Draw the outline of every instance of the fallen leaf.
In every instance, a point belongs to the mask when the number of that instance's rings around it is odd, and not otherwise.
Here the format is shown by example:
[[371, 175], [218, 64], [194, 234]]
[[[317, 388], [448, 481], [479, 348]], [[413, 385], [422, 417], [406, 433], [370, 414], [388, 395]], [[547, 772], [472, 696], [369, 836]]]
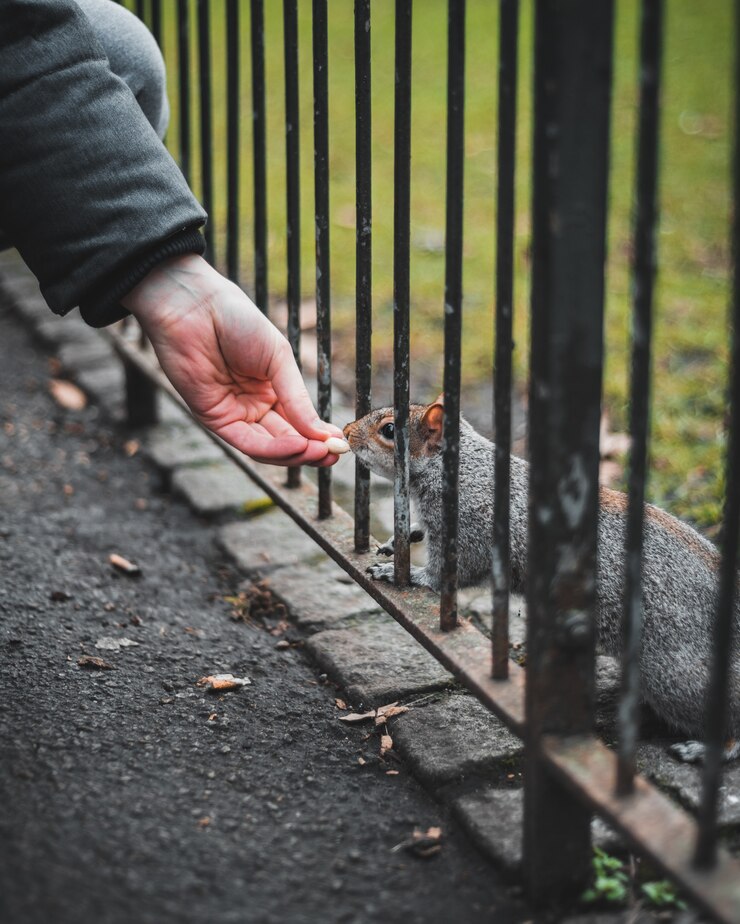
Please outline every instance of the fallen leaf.
[[115, 667], [101, 658], [88, 655], [84, 655], [79, 658], [77, 662], [79, 666], [99, 670], [115, 670]]
[[335, 700], [335, 704], [337, 708], [342, 709], [346, 709], [347, 707], [345, 701], [339, 698], [338, 698], [336, 699]]
[[362, 766], [366, 765], [367, 762], [366, 761], [363, 757], [359, 757], [358, 760], [358, 764]]
[[441, 848], [442, 830], [440, 827], [431, 827], [425, 832], [415, 829], [410, 838], [406, 839], [392, 848], [392, 852], [397, 852], [403, 849], [425, 859], [435, 855], [440, 852]]
[[390, 735], [386, 734], [381, 736], [380, 753], [381, 758], [389, 751], [393, 749], [393, 741]]
[[66, 380], [53, 378], [49, 381], [49, 391], [54, 400], [63, 408], [76, 411], [84, 409], [87, 405], [87, 398], [84, 392], [76, 385]]
[[400, 771], [396, 770], [388, 770], [387, 772], [386, 770], [386, 775], [394, 775], [392, 776], [399, 775]]
[[199, 819], [197, 823], [200, 828], [204, 828], [211, 824], [211, 818], [208, 816], [204, 816]]
[[126, 441], [123, 447], [125, 452], [128, 457], [132, 457], [136, 455], [140, 449], [141, 445], [139, 441], [135, 439]]
[[135, 508], [140, 511], [144, 511], [148, 509], [148, 501], [144, 498], [137, 498], [134, 503]]
[[201, 677], [197, 682], [197, 686], [203, 686], [207, 690], [215, 692], [222, 692], [239, 689], [243, 686], [251, 684], [251, 680], [247, 678], [238, 678], [229, 673], [227, 674], [220, 674]]
[[112, 553], [109, 557], [109, 561], [112, 566], [118, 570], [132, 577], [137, 577], [141, 575], [141, 570], [139, 566], [120, 555], [116, 553]]
[[409, 707], [405, 706], [398, 706], [394, 704], [380, 708], [377, 712], [375, 723], [377, 725], [383, 724], [387, 719], [392, 717], [409, 711]]
[[375, 709], [373, 711], [361, 714], [355, 713], [351, 713], [347, 715], [338, 717], [340, 721], [349, 722], [351, 723], [365, 721], [372, 718], [375, 718], [376, 714]]
[[63, 487], [63, 492], [65, 496], [72, 496], [74, 493], [74, 487], [70, 484], [65, 484]]
[[278, 650], [285, 650], [289, 648], [291, 644], [287, 639], [282, 639], [275, 644], [275, 648]]
[[137, 646], [139, 643], [133, 640], [126, 638], [106, 637], [102, 637], [96, 641], [95, 645], [96, 649], [116, 651], [126, 647]]

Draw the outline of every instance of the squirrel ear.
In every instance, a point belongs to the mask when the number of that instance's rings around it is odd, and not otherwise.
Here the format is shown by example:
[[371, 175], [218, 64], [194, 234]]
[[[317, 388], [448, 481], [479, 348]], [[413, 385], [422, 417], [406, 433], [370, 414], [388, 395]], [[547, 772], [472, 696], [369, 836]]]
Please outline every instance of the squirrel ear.
[[437, 399], [432, 403], [437, 404], [444, 406], [444, 390], [437, 398]]
[[436, 447], [441, 442], [443, 433], [444, 410], [442, 402], [438, 401], [425, 408], [422, 418], [422, 423], [426, 431], [426, 442], [429, 447]]

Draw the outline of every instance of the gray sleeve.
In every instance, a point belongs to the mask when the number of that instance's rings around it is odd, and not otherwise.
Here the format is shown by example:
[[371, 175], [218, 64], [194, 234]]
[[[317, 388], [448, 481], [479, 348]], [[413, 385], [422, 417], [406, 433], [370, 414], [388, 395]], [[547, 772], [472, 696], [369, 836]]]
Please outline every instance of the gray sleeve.
[[116, 302], [160, 260], [179, 253], [203, 251], [202, 237], [197, 231], [207, 217], [123, 80], [115, 76], [84, 14], [73, 0], [0, 0], [0, 124], [3, 142], [0, 146], [0, 225], [39, 280], [44, 297], [54, 312], [62, 315], [79, 303], [87, 320], [98, 327], [124, 314]]

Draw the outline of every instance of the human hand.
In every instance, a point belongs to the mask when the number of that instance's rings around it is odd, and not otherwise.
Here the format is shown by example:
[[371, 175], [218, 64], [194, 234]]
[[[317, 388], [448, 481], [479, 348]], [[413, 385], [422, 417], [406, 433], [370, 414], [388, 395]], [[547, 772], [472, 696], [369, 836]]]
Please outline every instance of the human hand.
[[121, 301], [140, 323], [153, 346], [163, 370], [196, 418], [221, 438], [257, 461], [280, 465], [332, 465], [339, 457], [327, 451], [325, 440], [330, 436], [343, 436], [340, 429], [318, 419], [288, 342], [238, 287], [227, 280], [199, 256], [187, 255], [169, 259], [158, 266]]

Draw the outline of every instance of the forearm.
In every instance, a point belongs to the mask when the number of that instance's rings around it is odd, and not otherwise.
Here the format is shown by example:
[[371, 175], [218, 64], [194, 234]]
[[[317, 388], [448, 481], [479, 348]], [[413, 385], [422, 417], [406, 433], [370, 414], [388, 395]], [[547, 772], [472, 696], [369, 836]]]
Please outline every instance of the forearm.
[[116, 301], [148, 273], [156, 262], [174, 254], [203, 251], [200, 238], [194, 233], [206, 217], [125, 84], [115, 77], [83, 14], [72, 0], [5, 0], [0, 9], [0, 122], [3, 126], [4, 143], [0, 150], [0, 224], [39, 279], [44, 296], [54, 311], [62, 315], [79, 303], [88, 322], [98, 325], [108, 323], [121, 314]]

